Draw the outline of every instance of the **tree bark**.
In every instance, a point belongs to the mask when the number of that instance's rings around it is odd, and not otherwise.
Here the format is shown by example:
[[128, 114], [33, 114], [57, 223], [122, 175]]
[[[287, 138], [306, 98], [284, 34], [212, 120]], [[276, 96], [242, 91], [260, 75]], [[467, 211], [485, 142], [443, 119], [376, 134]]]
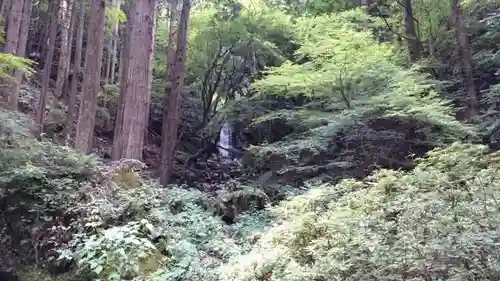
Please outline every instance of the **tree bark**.
[[106, 47], [106, 52], [104, 68], [103, 75], [104, 85], [108, 85], [110, 83], [109, 79], [111, 71], [111, 62], [112, 56], [111, 52], [112, 46], [112, 42], [108, 42], [107, 46]]
[[[167, 72], [167, 83], [170, 82], [170, 90], [168, 87], [165, 95], [164, 106], [162, 137], [161, 164], [160, 182], [164, 187], [169, 183], [173, 166], [174, 158], [174, 153], [178, 136], [177, 132], [180, 121], [180, 108], [182, 96], [182, 92], [184, 77], [187, 34], [191, 4], [190, 0], [183, 0], [182, 9], [179, 24], [179, 30], [177, 34], [177, 38], [175, 56], [171, 55], [172, 50], [168, 49], [170, 57], [167, 58], [168, 67]], [[170, 40], [173, 40], [175, 29], [170, 26]]]
[[419, 60], [421, 56], [421, 52], [420, 41], [418, 37], [416, 28], [415, 21], [412, 4], [412, 0], [403, 0], [403, 15], [404, 19], [405, 39], [407, 43], [409, 54], [410, 62], [415, 62]]
[[88, 153], [92, 151], [92, 147], [94, 134], [95, 120], [95, 113], [97, 105], [97, 97], [99, 92], [104, 40], [105, 16], [105, 0], [92, 0], [91, 10], [89, 24], [89, 29], [86, 52], [85, 71], [83, 79], [81, 104], [80, 103], [75, 141], [75, 148], [81, 151]]
[[[170, 2], [169, 13], [170, 14], [169, 27], [167, 54], [166, 53], [167, 58], [166, 63], [167, 67], [166, 76], [166, 84], [165, 94], [163, 102], [162, 135], [160, 165], [160, 183], [165, 186], [169, 183], [170, 179], [173, 162], [173, 151], [171, 157], [169, 154], [170, 150], [174, 150], [175, 150], [175, 145], [171, 143], [168, 134], [173, 128], [167, 124], [169, 118], [171, 118], [168, 114], [174, 114], [175, 110], [170, 112], [168, 108], [175, 108], [175, 103], [169, 103], [170, 98], [172, 98], [172, 79], [175, 68], [176, 56], [176, 51], [178, 42], [177, 33], [180, 15], [179, 6], [179, 0], [174, 0]], [[170, 146], [174, 147], [173, 149]]]
[[[48, 41], [47, 37], [50, 37], [50, 27], [51, 19], [51, 15], [49, 12], [47, 13], [43, 13], [40, 17], [39, 22], [43, 23], [44, 24], [43, 29], [41, 36], [38, 36], [37, 48], [36, 51], [39, 55], [39, 60], [40, 62], [42, 57], [46, 56], [47, 50], [46, 42]], [[48, 6], [48, 11], [53, 11], [53, 7], [54, 3], [49, 1]]]
[[[112, 39], [112, 55], [111, 64], [110, 75], [109, 80], [110, 78], [110, 83], [113, 84], [116, 82], [115, 76], [116, 72], [117, 58], [118, 58], [117, 53], [118, 42], [119, 36], [119, 24], [115, 24], [113, 28]], [[121, 0], [113, 0], [114, 2], [114, 8], [120, 9], [121, 5]]]
[[[127, 40], [128, 32], [129, 32], [128, 25], [125, 25], [125, 28], [122, 29], [122, 36], [120, 50], [120, 56], [118, 60], [119, 67], [118, 65], [117, 85], [122, 83], [124, 64], [124, 57], [128, 50], [127, 44]], [[125, 14], [129, 17], [130, 15], [129, 9], [130, 3], [126, 1], [125, 1], [123, 6]]]
[[8, 20], [8, 13], [10, 12], [10, 8], [11, 0], [3, 0], [1, 5], [0, 6], [0, 16], [2, 20], [1, 25], [2, 28], [5, 28], [6, 24]]
[[36, 132], [39, 136], [43, 131], [43, 124], [45, 115], [45, 111], [46, 103], [49, 87], [49, 82], [51, 73], [53, 56], [54, 52], [57, 32], [57, 18], [58, 10], [59, 6], [57, 1], [52, 7], [52, 20], [50, 26], [48, 47], [47, 48], [47, 52], [45, 58], [45, 62], [43, 74], [42, 86], [38, 103], [35, 121], [36, 125]]
[[12, 3], [11, 8], [9, 15], [8, 26], [6, 37], [6, 43], [4, 49], [4, 53], [16, 54], [19, 38], [21, 23], [23, 16], [23, 8], [24, 0], [17, 0]]
[[64, 83], [66, 82], [69, 65], [71, 52], [70, 36], [71, 22], [71, 15], [73, 6], [70, 0], [61, 0], [60, 3], [59, 17], [61, 29], [61, 35], [60, 54], [59, 58], [57, 76], [56, 83], [54, 91], [54, 96], [61, 97]]
[[[132, 32], [132, 26], [129, 19], [126, 24], [125, 29], [123, 33], [123, 38], [120, 55], [119, 81], [120, 89], [120, 94], [118, 100], [118, 105], [120, 105], [117, 110], [117, 114], [115, 120], [115, 124], [114, 137], [121, 134], [122, 122], [124, 118], [123, 116], [124, 112], [121, 106], [124, 102], [125, 93], [127, 88], [127, 72], [129, 61], [127, 58], [130, 57], [130, 42], [129, 38]], [[116, 153], [121, 150], [121, 146], [120, 141], [116, 142], [115, 139], [113, 143], [112, 154], [112, 159], [119, 159], [120, 155]], [[127, 14], [130, 15], [130, 8], [127, 4]]]
[[[121, 41], [120, 48], [120, 54], [118, 59], [118, 73], [116, 78], [116, 82], [117, 84], [121, 84], [122, 77], [123, 71], [123, 60], [124, 54], [126, 50], [125, 44], [125, 40], [126, 34], [123, 34], [123, 37]], [[126, 33], [126, 29], [127, 30], [125, 27], [125, 32], [121, 32], [123, 33]]]
[[68, 37], [68, 56], [66, 62], [66, 71], [63, 82], [64, 80], [62, 91], [62, 97], [63, 95], [68, 106], [70, 97], [69, 97], [71, 86], [69, 79], [69, 75], [74, 71], [74, 66], [71, 70], [71, 65], [72, 51], [75, 46], [75, 42], [73, 39], [75, 35], [76, 24], [78, 16], [77, 9], [77, 4], [78, 0], [72, 0], [71, 6], [70, 15], [71, 13], [69, 28]]
[[[125, 158], [142, 160], [142, 156], [144, 144], [144, 137], [148, 122], [147, 113], [149, 108], [150, 92], [150, 86], [152, 74], [152, 53], [154, 52], [156, 15], [156, 0], [149, 0], [145, 1], [137, 1], [132, 7], [129, 20], [127, 24], [129, 32], [127, 37], [128, 51], [123, 58], [125, 65], [121, 87], [120, 96], [120, 101], [115, 128], [113, 147], [113, 159], [117, 160]], [[133, 54], [130, 50], [134, 50]]]
[[[64, 132], [64, 137], [68, 145], [71, 138], [75, 126], [74, 122], [76, 118], [75, 118], [78, 112], [77, 102], [78, 98], [78, 85], [81, 80], [82, 72], [82, 64], [83, 42], [83, 35], [85, 15], [85, 6], [83, 1], [80, 1], [78, 13], [78, 18], [74, 20], [79, 23], [76, 29], [75, 53], [74, 64], [74, 70], [73, 77], [70, 88], [68, 104], [68, 109], [66, 122]], [[76, 0], [75, 4], [73, 13], [76, 13]]]
[[464, 87], [467, 93], [466, 99], [463, 103], [467, 109], [466, 113], [468, 118], [475, 117], [478, 113], [477, 97], [478, 95], [473, 76], [472, 55], [471, 49], [464, 24], [464, 18], [463, 20], [461, 5], [459, 0], [452, 0], [452, 14], [455, 37], [460, 57], [461, 71]]
[[[17, 55], [18, 43], [20, 35], [21, 22], [23, 17], [23, 0], [17, 0], [12, 3], [8, 19], [8, 25], [5, 44], [4, 48], [4, 52], [7, 53]], [[12, 81], [8, 81], [7, 87], [1, 89], [3, 99], [8, 106], [11, 107], [12, 100], [11, 93]], [[16, 107], [12, 107], [13, 110]]]
[[[18, 45], [17, 56], [25, 57], [26, 53], [28, 37], [31, 22], [32, 4], [32, 0], [25, 0], [23, 10], [23, 18], [21, 24], [19, 40]], [[17, 110], [18, 104], [18, 99], [21, 85], [23, 81], [24, 76], [24, 72], [20, 70], [15, 70], [15, 82], [9, 96], [8, 105], [11, 108]]]

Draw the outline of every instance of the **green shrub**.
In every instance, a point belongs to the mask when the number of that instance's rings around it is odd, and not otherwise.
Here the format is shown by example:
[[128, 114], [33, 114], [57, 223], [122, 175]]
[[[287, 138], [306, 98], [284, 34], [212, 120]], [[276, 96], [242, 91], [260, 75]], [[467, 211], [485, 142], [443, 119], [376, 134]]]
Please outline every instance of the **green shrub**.
[[78, 232], [69, 243], [59, 249], [60, 261], [76, 260], [78, 269], [82, 276], [104, 280], [117, 280], [125, 278], [137, 278], [134, 280], [178, 280], [178, 278], [203, 278], [203, 280], [216, 280], [216, 268], [234, 254], [240, 252], [239, 248], [232, 240], [222, 221], [205, 210], [207, 201], [201, 192], [173, 187], [167, 190], [154, 183], [145, 181], [142, 185], [133, 189], [125, 188], [113, 188], [113, 184], [107, 186], [113, 190], [104, 193], [104, 186], [99, 192], [93, 191], [93, 200], [78, 206], [79, 213], [86, 214], [79, 222], [81, 226], [73, 229]]
[[499, 254], [500, 207], [498, 199], [500, 184], [500, 153], [488, 153], [486, 147], [456, 143], [447, 148], [430, 152], [412, 172], [382, 170], [363, 181], [346, 180], [335, 186], [325, 185], [282, 204], [274, 210], [281, 219], [279, 224], [269, 230], [249, 254], [237, 259], [222, 269], [222, 280], [435, 280], [495, 280], [500, 278], [497, 268], [500, 258]]
[[2, 232], [2, 246], [0, 250], [9, 252], [16, 248], [21, 258], [39, 262], [49, 258], [51, 251], [61, 245], [64, 235], [67, 231], [64, 224], [66, 212], [77, 205], [79, 187], [96, 179], [98, 172], [98, 161], [93, 157], [80, 154], [67, 147], [59, 146], [46, 142], [39, 142], [30, 134], [30, 123], [27, 117], [22, 114], [0, 110], [0, 218], [0, 228]]
[[146, 276], [149, 271], [154, 271], [162, 262], [161, 256], [149, 237], [154, 230], [152, 225], [144, 219], [139, 222], [130, 222], [123, 226], [114, 227], [104, 230], [100, 233], [91, 235], [83, 241], [82, 245], [76, 249], [76, 256], [78, 259], [78, 265], [80, 270], [90, 272], [94, 275], [110, 281], [116, 281], [133, 278], [140, 276]]

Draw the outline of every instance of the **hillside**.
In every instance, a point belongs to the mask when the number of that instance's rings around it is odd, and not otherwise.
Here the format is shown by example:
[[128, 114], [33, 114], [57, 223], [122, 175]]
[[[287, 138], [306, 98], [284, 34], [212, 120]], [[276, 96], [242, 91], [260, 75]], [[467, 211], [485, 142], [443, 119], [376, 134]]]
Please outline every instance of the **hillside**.
[[270, 281], [353, 280], [500, 280], [498, 248], [500, 179], [498, 147], [498, 56], [500, 3], [493, 1], [333, 1], [293, 2], [267, 1], [222, 2], [97, 0], [17, 1], [0, 1], [2, 23], [0, 67], [0, 280], [135, 280]]

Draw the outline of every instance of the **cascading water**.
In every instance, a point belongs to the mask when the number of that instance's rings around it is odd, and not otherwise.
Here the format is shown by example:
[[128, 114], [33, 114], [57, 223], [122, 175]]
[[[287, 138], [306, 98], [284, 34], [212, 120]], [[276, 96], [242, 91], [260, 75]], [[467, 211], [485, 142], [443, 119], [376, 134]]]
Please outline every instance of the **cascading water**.
[[231, 157], [231, 151], [233, 148], [233, 143], [232, 139], [233, 135], [233, 129], [231, 125], [227, 123], [225, 123], [221, 129], [220, 134], [219, 140], [217, 144], [219, 146], [218, 149], [220, 156], [224, 158], [230, 159]]

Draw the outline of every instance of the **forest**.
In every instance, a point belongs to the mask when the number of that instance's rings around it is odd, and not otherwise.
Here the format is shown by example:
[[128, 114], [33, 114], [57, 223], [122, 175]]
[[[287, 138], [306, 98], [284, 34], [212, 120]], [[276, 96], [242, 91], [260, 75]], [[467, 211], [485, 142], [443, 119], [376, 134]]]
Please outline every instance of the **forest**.
[[500, 281], [500, 0], [0, 0], [0, 281], [335, 281]]

